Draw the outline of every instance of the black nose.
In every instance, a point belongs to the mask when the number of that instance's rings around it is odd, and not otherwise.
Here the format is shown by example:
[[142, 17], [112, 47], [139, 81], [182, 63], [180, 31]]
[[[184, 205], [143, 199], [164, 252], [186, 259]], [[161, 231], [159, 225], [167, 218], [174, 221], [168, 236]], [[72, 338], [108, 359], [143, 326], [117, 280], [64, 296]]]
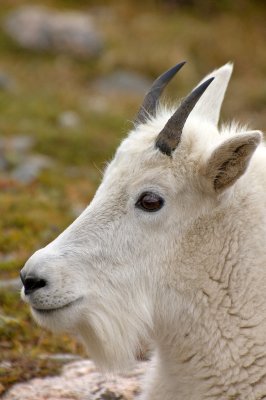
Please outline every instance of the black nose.
[[47, 282], [45, 280], [33, 275], [30, 275], [26, 276], [22, 273], [20, 273], [20, 275], [22, 282], [24, 286], [25, 295], [27, 295], [45, 286]]

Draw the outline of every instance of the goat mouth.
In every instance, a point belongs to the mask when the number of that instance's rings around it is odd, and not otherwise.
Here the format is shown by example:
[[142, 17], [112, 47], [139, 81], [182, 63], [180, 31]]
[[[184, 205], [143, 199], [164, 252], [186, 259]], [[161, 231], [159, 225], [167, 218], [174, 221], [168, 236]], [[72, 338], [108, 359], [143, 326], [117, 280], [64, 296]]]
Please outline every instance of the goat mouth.
[[33, 311], [38, 313], [41, 314], [51, 314], [68, 308], [81, 302], [83, 298], [84, 297], [81, 297], [77, 299], [66, 304], [55, 308], [43, 309], [37, 308], [33, 306], [32, 307]]

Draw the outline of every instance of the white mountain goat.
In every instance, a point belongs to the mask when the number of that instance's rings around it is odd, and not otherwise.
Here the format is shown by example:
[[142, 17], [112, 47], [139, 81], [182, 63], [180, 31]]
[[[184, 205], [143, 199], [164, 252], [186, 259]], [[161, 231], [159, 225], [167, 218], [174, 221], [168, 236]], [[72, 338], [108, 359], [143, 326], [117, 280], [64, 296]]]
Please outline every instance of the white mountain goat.
[[235, 124], [218, 129], [217, 125], [222, 101], [233, 67], [228, 64], [213, 72], [183, 100], [176, 111], [159, 106], [159, 97], [167, 83], [185, 63], [181, 63], [168, 71], [156, 80], [146, 97], [136, 119], [135, 127], [119, 147], [113, 160], [106, 169], [103, 180], [92, 202], [73, 224], [49, 245], [35, 253], [26, 264], [21, 273], [23, 284], [22, 297], [30, 304], [34, 318], [41, 325], [54, 331], [68, 331], [81, 337], [94, 360], [102, 367], [113, 370], [121, 370], [133, 363], [142, 343], [151, 343], [154, 353], [141, 400], [266, 399], [266, 151], [261, 143], [262, 135], [259, 131], [249, 131]]

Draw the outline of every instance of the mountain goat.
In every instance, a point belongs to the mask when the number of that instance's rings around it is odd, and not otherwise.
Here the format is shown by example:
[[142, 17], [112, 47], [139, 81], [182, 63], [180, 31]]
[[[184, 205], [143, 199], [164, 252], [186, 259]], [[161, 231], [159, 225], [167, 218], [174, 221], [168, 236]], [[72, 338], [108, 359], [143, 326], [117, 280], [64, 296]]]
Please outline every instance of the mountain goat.
[[218, 129], [220, 109], [232, 70], [232, 64], [227, 64], [209, 75], [183, 100], [177, 109], [168, 109], [159, 103], [159, 98], [165, 86], [183, 65], [181, 62], [157, 79], [146, 96], [137, 116], [134, 129], [119, 147], [114, 158], [107, 168], [101, 184], [89, 206], [62, 234], [46, 247], [36, 252], [27, 262], [21, 273], [23, 283], [22, 298], [30, 304], [34, 318], [40, 325], [54, 331], [68, 331], [79, 336], [88, 348], [91, 356], [102, 367], [109, 370], [120, 370], [133, 364], [142, 343], [150, 343], [154, 351], [149, 372], [140, 398], [145, 400], [266, 399], [266, 153], [260, 132], [248, 130], [234, 123]]

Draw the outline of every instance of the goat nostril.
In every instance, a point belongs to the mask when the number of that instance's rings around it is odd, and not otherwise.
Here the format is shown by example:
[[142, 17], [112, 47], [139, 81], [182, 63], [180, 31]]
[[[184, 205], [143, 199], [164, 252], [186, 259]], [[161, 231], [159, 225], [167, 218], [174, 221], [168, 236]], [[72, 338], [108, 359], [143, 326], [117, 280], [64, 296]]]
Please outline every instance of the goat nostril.
[[46, 281], [37, 277], [32, 276], [28, 276], [28, 277], [22, 279], [24, 285], [25, 295], [27, 295], [41, 288], [46, 286]]

